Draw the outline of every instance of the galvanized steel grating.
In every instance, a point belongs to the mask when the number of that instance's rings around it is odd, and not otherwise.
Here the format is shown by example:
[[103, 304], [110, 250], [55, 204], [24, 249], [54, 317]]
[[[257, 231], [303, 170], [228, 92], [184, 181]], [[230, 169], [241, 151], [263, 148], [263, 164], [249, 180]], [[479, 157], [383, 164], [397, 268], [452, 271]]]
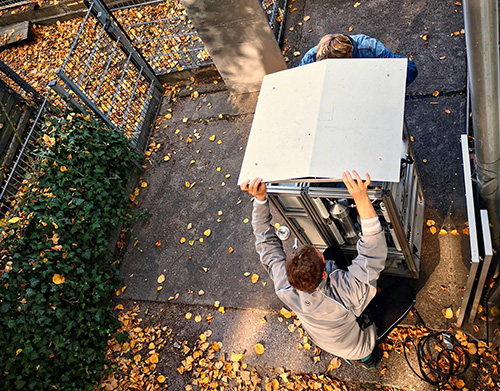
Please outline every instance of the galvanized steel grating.
[[153, 1], [134, 0], [114, 4], [111, 10], [124, 29], [131, 38], [133, 44], [150, 64], [157, 74], [166, 73], [199, 67], [213, 63], [211, 59], [179, 0], [159, 0]]
[[[196, 68], [212, 64], [212, 60], [197, 32], [180, 1], [180, 0], [131, 0], [127, 1], [114, 2], [111, 11], [130, 37], [134, 45], [141, 53], [158, 75], [178, 71]], [[261, 0], [261, 5], [268, 19], [270, 27], [274, 34], [278, 43], [281, 43], [287, 0]]]

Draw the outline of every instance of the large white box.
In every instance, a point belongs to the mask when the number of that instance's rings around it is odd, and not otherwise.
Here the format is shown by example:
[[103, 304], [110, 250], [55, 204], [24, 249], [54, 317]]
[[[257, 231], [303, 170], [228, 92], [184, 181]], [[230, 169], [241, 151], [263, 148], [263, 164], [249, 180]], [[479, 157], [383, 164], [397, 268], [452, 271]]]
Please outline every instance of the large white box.
[[369, 173], [373, 181], [399, 182], [403, 124], [407, 59], [330, 59], [299, 67], [266, 75], [263, 80], [238, 183], [260, 176], [266, 182], [295, 182], [340, 181], [342, 172], [355, 169], [363, 177], [365, 172]]

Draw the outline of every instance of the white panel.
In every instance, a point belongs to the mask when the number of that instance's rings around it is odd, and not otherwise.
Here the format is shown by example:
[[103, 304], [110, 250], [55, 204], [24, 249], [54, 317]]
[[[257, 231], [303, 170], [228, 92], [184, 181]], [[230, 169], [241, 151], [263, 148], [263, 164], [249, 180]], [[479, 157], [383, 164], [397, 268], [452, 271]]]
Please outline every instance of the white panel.
[[271, 74], [264, 78], [240, 175], [239, 182], [256, 177], [261, 177], [268, 182], [280, 182], [313, 178], [321, 180], [340, 180], [342, 171], [355, 169], [362, 174], [369, 172], [373, 180], [399, 182], [406, 71], [407, 59], [331, 59]]
[[311, 176], [340, 179], [343, 171], [355, 169], [361, 174], [369, 172], [373, 180], [399, 182], [403, 121], [406, 69], [407, 59], [382, 60], [378, 59], [336, 59], [328, 61], [320, 108], [320, 112], [314, 149], [314, 157], [311, 168]]
[[277, 181], [290, 178], [291, 174], [295, 178], [308, 176], [314, 145], [315, 133], [325, 69], [325, 64], [317, 63], [312, 67], [301, 67], [268, 75], [264, 77], [249, 137], [238, 183], [261, 176], [266, 182]]

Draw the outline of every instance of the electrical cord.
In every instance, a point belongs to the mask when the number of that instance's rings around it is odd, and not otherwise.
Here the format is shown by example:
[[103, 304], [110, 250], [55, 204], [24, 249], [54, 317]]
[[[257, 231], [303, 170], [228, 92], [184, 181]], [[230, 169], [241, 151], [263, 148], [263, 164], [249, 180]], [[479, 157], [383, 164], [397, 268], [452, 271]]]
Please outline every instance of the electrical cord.
[[[449, 382], [451, 377], [461, 375], [468, 369], [470, 362], [470, 358], [468, 353], [456, 339], [453, 335], [448, 332], [439, 332], [431, 330], [426, 326], [423, 320], [416, 310], [412, 309], [422, 327], [427, 330], [429, 334], [416, 342], [414, 338], [410, 337], [406, 338], [403, 348], [403, 352], [406, 360], [410, 368], [417, 377], [426, 382], [441, 389]], [[411, 343], [415, 348], [420, 374], [413, 367], [408, 358], [406, 351], [406, 343]]]

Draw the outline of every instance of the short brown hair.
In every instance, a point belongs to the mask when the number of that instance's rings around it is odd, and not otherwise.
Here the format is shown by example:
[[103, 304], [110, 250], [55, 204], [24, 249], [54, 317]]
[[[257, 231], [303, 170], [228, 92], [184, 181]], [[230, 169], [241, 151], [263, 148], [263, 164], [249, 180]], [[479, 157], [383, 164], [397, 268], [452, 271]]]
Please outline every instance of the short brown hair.
[[285, 265], [287, 275], [289, 283], [295, 288], [302, 291], [310, 292], [317, 288], [323, 278], [323, 273], [325, 270], [325, 264], [314, 246], [306, 244], [300, 247], [289, 255], [286, 260]]
[[329, 58], [348, 58], [352, 57], [353, 47], [348, 37], [342, 34], [329, 34], [322, 37], [317, 47], [317, 52], [316, 57], [317, 61]]

